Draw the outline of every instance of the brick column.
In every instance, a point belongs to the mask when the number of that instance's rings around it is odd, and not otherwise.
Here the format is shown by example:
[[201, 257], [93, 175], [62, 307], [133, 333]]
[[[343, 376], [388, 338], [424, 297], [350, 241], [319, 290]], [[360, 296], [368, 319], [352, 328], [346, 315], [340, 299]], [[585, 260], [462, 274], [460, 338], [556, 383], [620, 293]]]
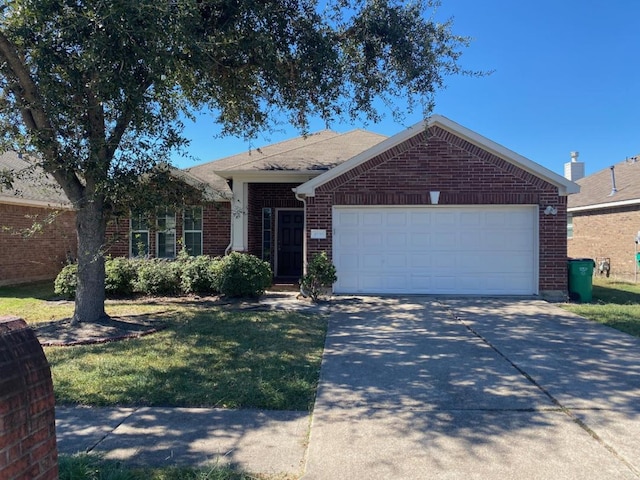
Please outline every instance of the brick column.
[[4, 480], [56, 480], [58, 476], [58, 459], [55, 428], [55, 403], [50, 370], [45, 354], [32, 329], [21, 319], [14, 317], [0, 317], [0, 477]]

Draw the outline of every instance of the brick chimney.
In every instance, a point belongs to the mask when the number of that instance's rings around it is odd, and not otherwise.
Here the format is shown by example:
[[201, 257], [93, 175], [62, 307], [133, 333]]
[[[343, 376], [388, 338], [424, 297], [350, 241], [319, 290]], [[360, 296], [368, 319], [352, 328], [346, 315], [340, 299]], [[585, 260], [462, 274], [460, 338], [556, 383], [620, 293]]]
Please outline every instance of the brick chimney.
[[584, 162], [578, 162], [579, 152], [575, 151], [570, 153], [571, 157], [571, 161], [564, 164], [564, 177], [571, 181], [577, 181], [585, 176], [584, 169]]

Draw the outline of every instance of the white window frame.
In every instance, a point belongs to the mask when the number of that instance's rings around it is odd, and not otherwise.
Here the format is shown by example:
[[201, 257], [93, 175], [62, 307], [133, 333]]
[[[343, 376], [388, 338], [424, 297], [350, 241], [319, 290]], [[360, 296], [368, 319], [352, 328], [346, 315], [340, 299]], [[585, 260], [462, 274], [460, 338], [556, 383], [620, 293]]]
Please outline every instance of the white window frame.
[[[156, 258], [175, 258], [177, 254], [176, 249], [176, 212], [169, 209], [162, 209], [157, 212], [156, 219]], [[166, 239], [161, 243], [165, 248], [165, 254], [160, 255], [161, 239], [162, 235], [173, 235], [173, 241], [172, 245], [173, 255], [166, 255]], [[165, 225], [160, 225], [162, 221]], [[170, 219], [172, 222], [172, 227], [171, 224]]]
[[[134, 245], [140, 242], [133, 242], [135, 237], [142, 234], [146, 235], [146, 242], [144, 256], [148, 256], [150, 247], [149, 224], [148, 218], [142, 214], [133, 214], [133, 212], [130, 216], [130, 222], [129, 229], [130, 233], [129, 238], [129, 256], [133, 258], [135, 256], [139, 256], [139, 251], [137, 255], [134, 255]], [[138, 227], [145, 225], [147, 229], [140, 228], [134, 229], [134, 222], [136, 222]]]
[[[196, 254], [189, 252], [189, 255], [195, 256], [202, 255], [204, 250], [203, 241], [203, 207], [200, 206], [186, 207], [183, 212], [183, 234], [182, 239], [184, 248], [188, 249], [186, 239], [187, 234], [199, 234], [200, 240], [200, 252]], [[187, 223], [186, 225], [187, 215], [188, 210], [193, 211], [199, 210], [200, 229], [187, 229]]]
[[571, 213], [567, 213], [567, 239], [572, 239], [574, 234], [573, 214]]

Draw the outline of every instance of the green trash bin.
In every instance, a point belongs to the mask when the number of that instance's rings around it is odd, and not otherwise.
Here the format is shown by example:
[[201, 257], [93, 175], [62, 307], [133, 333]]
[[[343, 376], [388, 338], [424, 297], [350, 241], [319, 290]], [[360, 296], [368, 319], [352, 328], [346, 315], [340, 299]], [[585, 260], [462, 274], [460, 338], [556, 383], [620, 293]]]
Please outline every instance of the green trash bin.
[[569, 295], [572, 300], [576, 300], [583, 303], [592, 301], [592, 280], [595, 263], [594, 259], [586, 258], [576, 259], [570, 258], [568, 261], [568, 285]]

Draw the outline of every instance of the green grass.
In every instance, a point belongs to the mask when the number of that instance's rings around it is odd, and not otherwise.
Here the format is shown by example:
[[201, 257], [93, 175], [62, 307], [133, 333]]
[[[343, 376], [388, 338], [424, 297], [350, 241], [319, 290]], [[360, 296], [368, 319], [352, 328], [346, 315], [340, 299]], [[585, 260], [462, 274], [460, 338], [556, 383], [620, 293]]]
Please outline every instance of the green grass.
[[256, 476], [241, 472], [225, 467], [219, 466], [203, 467], [199, 468], [191, 467], [138, 468], [129, 466], [116, 461], [105, 460], [95, 455], [80, 454], [76, 455], [61, 455], [59, 461], [59, 480], [66, 480], [208, 480], [290, 480], [295, 477], [280, 475], [276, 476], [268, 475], [260, 475]]
[[593, 299], [591, 303], [585, 304], [565, 304], [563, 308], [589, 319], [606, 325], [632, 335], [640, 337], [640, 284], [612, 281], [598, 278], [594, 278], [593, 285]]
[[[106, 306], [107, 313], [114, 316], [147, 314], [147, 318], [160, 318], [167, 327], [159, 332], [140, 338], [102, 344], [67, 347], [48, 347], [44, 349], [51, 366], [57, 404], [80, 404], [100, 406], [128, 405], [281, 409], [286, 410], [309, 410], [315, 397], [327, 324], [326, 317], [320, 314], [276, 311], [239, 310], [228, 306], [207, 305], [188, 298], [164, 299], [110, 300]], [[51, 302], [55, 297], [50, 283], [9, 288], [0, 288], [0, 315], [15, 315], [24, 318], [29, 323], [71, 317], [74, 304], [67, 302]]]
[[238, 311], [226, 308], [189, 306], [180, 308], [174, 313], [165, 317], [168, 327], [160, 332], [137, 339], [96, 345], [69, 347], [49, 347], [44, 350], [51, 365], [56, 401], [60, 404], [176, 406], [195, 407], [257, 408], [291, 410], [306, 410], [311, 407], [315, 395], [326, 328], [326, 318], [315, 315], [287, 312]]
[[[31, 324], [69, 318], [73, 315], [74, 303], [60, 298], [54, 293], [53, 282], [42, 282], [33, 284], [8, 287], [0, 287], [0, 316], [16, 316]], [[167, 311], [168, 306], [165, 302], [130, 300], [108, 300], [105, 305], [107, 313], [112, 316], [161, 313]]]

